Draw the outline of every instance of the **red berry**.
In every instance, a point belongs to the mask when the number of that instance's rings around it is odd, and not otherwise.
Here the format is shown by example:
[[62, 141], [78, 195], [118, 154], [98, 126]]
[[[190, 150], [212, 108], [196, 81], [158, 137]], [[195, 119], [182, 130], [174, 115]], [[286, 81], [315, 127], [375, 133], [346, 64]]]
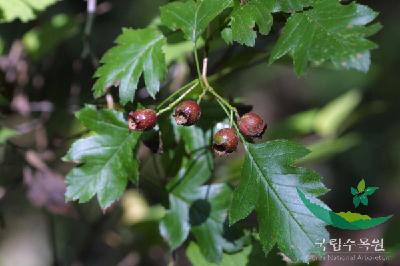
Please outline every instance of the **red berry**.
[[225, 128], [220, 130], [214, 135], [213, 142], [214, 142], [213, 147], [215, 153], [220, 156], [225, 155], [226, 155], [235, 151], [238, 145], [239, 141], [239, 139], [234, 129], [230, 128]]
[[157, 120], [157, 116], [155, 111], [151, 109], [138, 109], [140, 110], [133, 111], [129, 113], [128, 118], [128, 127], [130, 131], [142, 131], [152, 129], [155, 125]]
[[249, 112], [240, 117], [238, 121], [239, 128], [242, 134], [246, 137], [254, 138], [255, 137], [261, 137], [265, 131], [267, 127], [267, 126], [261, 117], [257, 114], [253, 112]]
[[176, 107], [174, 115], [176, 123], [179, 125], [189, 126], [194, 124], [195, 123], [200, 119], [201, 113], [201, 109], [199, 105], [195, 101], [191, 100], [187, 100], [182, 102]]

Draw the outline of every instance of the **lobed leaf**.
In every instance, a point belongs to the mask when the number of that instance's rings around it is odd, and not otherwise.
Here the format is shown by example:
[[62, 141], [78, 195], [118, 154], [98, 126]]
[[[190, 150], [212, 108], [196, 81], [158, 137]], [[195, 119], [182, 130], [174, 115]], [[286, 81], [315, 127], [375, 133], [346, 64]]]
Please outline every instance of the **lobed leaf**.
[[242, 4], [236, 4], [230, 16], [230, 23], [228, 28], [224, 29], [222, 35], [227, 43], [231, 43], [234, 41], [249, 46], [254, 46], [257, 35], [254, 27], [257, 25], [260, 33], [264, 35], [268, 34], [272, 25], [273, 19], [271, 14], [275, 1], [276, 0], [249, 0]]
[[[306, 69], [309, 62], [319, 64], [325, 61], [329, 60], [336, 65], [342, 65], [348, 68], [353, 67], [357, 69], [366, 69], [369, 61], [365, 60], [364, 54], [377, 47], [377, 45], [365, 38], [378, 31], [380, 27], [376, 24], [368, 27], [366, 25], [376, 18], [377, 13], [365, 6], [352, 3], [345, 5], [336, 0], [313, 0], [312, 9], [302, 12], [292, 14], [288, 20], [282, 32], [282, 34], [273, 48], [270, 60], [272, 62], [289, 53], [293, 58], [296, 74], [302, 74]], [[358, 64], [350, 61], [358, 59], [363, 60], [363, 62]]]
[[327, 190], [321, 182], [318, 174], [310, 170], [293, 166], [295, 160], [304, 157], [309, 151], [302, 146], [285, 140], [279, 140], [258, 144], [246, 144], [247, 152], [242, 171], [242, 179], [234, 194], [229, 211], [230, 225], [246, 217], [255, 209], [258, 218], [260, 238], [265, 251], [269, 252], [275, 244], [293, 261], [309, 261], [311, 254], [318, 254], [322, 252], [316, 249], [315, 242], [328, 237], [328, 232], [324, 229], [325, 224], [313, 215], [301, 201], [297, 193], [297, 187], [310, 196], [318, 196], [324, 194]]
[[313, 0], [276, 0], [273, 10], [275, 11], [273, 12], [281, 12], [292, 13], [296, 11], [300, 11], [307, 7], [311, 6]]
[[210, 22], [232, 4], [232, 0], [199, 0], [197, 1], [190, 0], [183, 2], [177, 1], [163, 6], [160, 8], [161, 14], [161, 20], [163, 24], [173, 30], [179, 29], [183, 31], [187, 39], [195, 43], [207, 27]]
[[63, 160], [80, 163], [70, 171], [66, 177], [67, 189], [65, 196], [67, 200], [79, 200], [81, 203], [89, 201], [96, 193], [100, 206], [104, 209], [108, 207], [121, 196], [126, 186], [129, 179], [136, 183], [138, 179], [138, 164], [134, 153], [140, 134], [141, 133], [130, 133], [122, 113], [114, 110], [98, 110], [93, 106], [86, 106], [75, 115], [81, 123], [96, 134], [80, 139], [74, 142]]
[[92, 89], [96, 98], [104, 95], [108, 87], [119, 83], [119, 96], [122, 104], [126, 104], [133, 101], [140, 76], [143, 72], [147, 91], [154, 98], [160, 87], [160, 80], [164, 77], [166, 70], [165, 56], [162, 49], [166, 42], [164, 36], [154, 28], [138, 29], [137, 30], [124, 28], [122, 34], [117, 37], [115, 46], [107, 51], [100, 61], [102, 65], [97, 70], [94, 75], [97, 79]]

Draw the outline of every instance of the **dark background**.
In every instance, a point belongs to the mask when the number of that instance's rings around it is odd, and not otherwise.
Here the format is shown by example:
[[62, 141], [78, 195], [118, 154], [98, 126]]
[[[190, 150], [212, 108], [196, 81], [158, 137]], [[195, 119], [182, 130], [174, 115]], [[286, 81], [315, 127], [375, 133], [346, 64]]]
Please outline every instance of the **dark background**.
[[[95, 201], [80, 206], [64, 203], [64, 188], [63, 177], [72, 166], [60, 160], [71, 141], [82, 134], [83, 128], [74, 120], [73, 112], [78, 110], [86, 103], [94, 103], [91, 93], [92, 78], [98, 59], [112, 44], [122, 27], [144, 27], [158, 15], [158, 8], [164, 1], [135, 0], [99, 1], [96, 17], [90, 35], [85, 37], [86, 7], [85, 2], [68, 0], [55, 4], [39, 15], [35, 20], [25, 24], [18, 22], [0, 24], [0, 93], [1, 125], [18, 131], [19, 135], [0, 145], [0, 266], [29, 265], [167, 265], [170, 258], [167, 246], [158, 234], [158, 222], [164, 211], [159, 203], [161, 187], [152, 180], [157, 178], [148, 149], [141, 147], [139, 156], [142, 161], [142, 185], [139, 190], [130, 187], [119, 204], [102, 214]], [[400, 2], [393, 1], [359, 1], [380, 12], [378, 19], [384, 27], [373, 39], [380, 47], [372, 52], [372, 65], [368, 73], [332, 69], [328, 66], [312, 68], [302, 77], [295, 77], [290, 60], [282, 60], [270, 67], [266, 61], [249, 68], [240, 70], [218, 81], [218, 87], [228, 96], [239, 97], [264, 116], [270, 125], [266, 139], [279, 138], [295, 139], [309, 146], [315, 152], [303, 162], [321, 173], [327, 186], [332, 189], [323, 199], [335, 211], [355, 211], [350, 190], [363, 177], [368, 185], [381, 187], [370, 199], [370, 206], [357, 208], [357, 212], [367, 213], [371, 216], [396, 215], [389, 222], [374, 229], [354, 232], [330, 230], [333, 238], [384, 238], [385, 249], [395, 257], [400, 249], [400, 221], [399, 215], [400, 193], [400, 51]], [[239, 154], [227, 161], [217, 161], [217, 181], [234, 180], [238, 178], [242, 156]], [[398, 256], [390, 262], [359, 262], [359, 265], [400, 265]], [[178, 79], [188, 65], [182, 62], [174, 64], [174, 78]], [[178, 265], [187, 265], [183, 250], [178, 250]], [[324, 262], [320, 265], [358, 265], [353, 262]], [[212, 57], [221, 58], [222, 50], [210, 56], [211, 64], [216, 61]], [[270, 44], [268, 39], [262, 39], [257, 47]], [[233, 53], [242, 51], [240, 47], [234, 46]], [[270, 257], [281, 258], [274, 251]], [[193, 59], [188, 55], [189, 68]]]

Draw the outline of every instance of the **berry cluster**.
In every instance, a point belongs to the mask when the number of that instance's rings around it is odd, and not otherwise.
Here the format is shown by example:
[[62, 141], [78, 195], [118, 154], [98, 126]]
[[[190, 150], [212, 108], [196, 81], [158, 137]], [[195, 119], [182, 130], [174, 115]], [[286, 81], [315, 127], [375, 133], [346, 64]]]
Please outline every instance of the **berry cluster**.
[[[239, 131], [246, 139], [261, 138], [267, 127], [267, 126], [263, 119], [257, 114], [253, 112], [248, 112], [240, 117], [237, 121]], [[220, 156], [229, 154], [236, 151], [239, 142], [239, 138], [234, 128], [223, 128], [216, 132], [213, 138], [213, 149], [216, 154]], [[142, 131], [151, 130], [156, 125], [157, 119], [157, 113], [151, 109], [138, 109], [138, 110], [130, 112], [128, 116], [128, 127], [130, 131]], [[196, 123], [201, 118], [201, 109], [197, 102], [190, 100], [181, 102], [175, 109], [174, 116], [177, 125], [190, 126]]]

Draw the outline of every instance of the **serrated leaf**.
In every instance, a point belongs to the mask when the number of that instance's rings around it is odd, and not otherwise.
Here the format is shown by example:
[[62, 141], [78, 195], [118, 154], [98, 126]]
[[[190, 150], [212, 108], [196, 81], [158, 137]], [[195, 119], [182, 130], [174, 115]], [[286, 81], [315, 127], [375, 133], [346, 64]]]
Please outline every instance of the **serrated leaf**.
[[226, 32], [223, 32], [224, 40], [231, 44], [234, 41], [249, 46], [254, 46], [257, 35], [254, 28], [257, 24], [258, 29], [261, 34], [266, 35], [269, 33], [273, 20], [271, 13], [275, 2], [275, 0], [249, 0], [242, 4], [235, 5], [230, 17], [230, 23], [229, 27], [224, 30]]
[[376, 191], [377, 189], [378, 191], [379, 187], [368, 187], [364, 190], [366, 191], [364, 192], [366, 196], [370, 196], [374, 194]]
[[359, 206], [360, 202], [360, 197], [358, 196], [354, 196], [353, 199], [353, 205], [357, 208]]
[[183, 31], [187, 39], [195, 43], [207, 27], [210, 22], [229, 6], [232, 4], [232, 0], [199, 0], [197, 1], [189, 0], [185, 2], [181, 2], [177, 1], [163, 6], [160, 8], [161, 14], [161, 20], [163, 24], [173, 30], [179, 29]]
[[75, 115], [83, 125], [96, 133], [88, 137], [80, 139], [74, 142], [63, 160], [79, 163], [79, 165], [73, 168], [66, 177], [67, 188], [66, 195], [66, 200], [79, 200], [81, 203], [89, 201], [96, 193], [100, 206], [104, 209], [108, 207], [121, 196], [127, 184], [128, 180], [135, 182], [138, 180], [138, 164], [134, 153], [140, 134], [136, 132], [131, 134], [128, 130], [127, 124], [121, 112], [105, 109], [99, 110], [92, 106], [86, 106]]
[[41, 11], [60, 0], [0, 0], [0, 22], [10, 22], [16, 19], [20, 19], [23, 23], [31, 20], [35, 18], [37, 12]]
[[304, 10], [302, 9], [311, 5], [313, 0], [276, 0], [276, 2], [274, 6], [274, 12], [284, 12], [291, 13], [297, 11]]
[[351, 187], [351, 194], [353, 195], [357, 195], [358, 193], [357, 189], [356, 189], [353, 187]]
[[309, 62], [319, 64], [325, 61], [329, 60], [333, 62], [348, 60], [377, 47], [377, 45], [365, 38], [371, 35], [371, 31], [376, 31], [376, 26], [366, 27], [378, 14], [366, 6], [358, 5], [353, 2], [349, 4], [345, 5], [336, 0], [313, 0], [313, 4], [312, 9], [297, 13], [292, 14], [288, 20], [284, 28], [280, 37], [274, 47], [270, 59], [270, 63], [280, 58], [289, 52], [293, 58], [296, 74], [302, 74], [306, 69]]
[[102, 66], [98, 68], [94, 75], [97, 79], [92, 89], [95, 97], [101, 96], [106, 92], [107, 88], [119, 82], [119, 96], [122, 104], [126, 104], [133, 101], [140, 76], [143, 72], [147, 91], [154, 98], [160, 87], [160, 80], [164, 77], [166, 70], [165, 56], [162, 49], [166, 42], [164, 37], [160, 32], [153, 28], [139, 29], [130, 29], [124, 28], [122, 34], [117, 37], [115, 46], [107, 51], [100, 61]]
[[211, 154], [208, 148], [209, 133], [204, 133], [201, 129], [192, 126], [184, 128], [180, 127], [178, 130], [185, 144], [189, 157], [184, 159], [178, 175], [169, 182], [167, 186], [169, 193], [169, 197], [170, 205], [167, 213], [160, 223], [160, 230], [161, 234], [173, 250], [179, 247], [187, 238], [191, 231], [200, 247], [202, 253], [209, 261], [216, 262], [220, 261], [223, 248], [228, 245], [228, 241], [223, 237], [225, 230], [224, 225], [227, 215], [227, 210], [231, 197], [231, 191], [229, 187], [223, 184], [201, 185], [210, 178], [213, 164]]
[[235, 191], [229, 211], [229, 219], [232, 224], [246, 217], [255, 209], [258, 218], [261, 242], [266, 252], [270, 251], [275, 244], [293, 261], [309, 261], [311, 254], [321, 254], [320, 250], [315, 249], [315, 244], [318, 239], [328, 238], [329, 236], [324, 223], [313, 215], [300, 200], [296, 188], [300, 189], [310, 197], [323, 195], [327, 190], [320, 180], [320, 176], [316, 173], [307, 169], [293, 166], [294, 162], [308, 154], [308, 150], [302, 146], [285, 140], [277, 140], [259, 144], [252, 144], [246, 143], [247, 151], [245, 160], [242, 170], [242, 179], [239, 186]]
[[357, 186], [357, 189], [359, 193], [365, 192], [364, 191], [366, 186], [365, 181], [363, 178], [362, 180], [360, 180]]

